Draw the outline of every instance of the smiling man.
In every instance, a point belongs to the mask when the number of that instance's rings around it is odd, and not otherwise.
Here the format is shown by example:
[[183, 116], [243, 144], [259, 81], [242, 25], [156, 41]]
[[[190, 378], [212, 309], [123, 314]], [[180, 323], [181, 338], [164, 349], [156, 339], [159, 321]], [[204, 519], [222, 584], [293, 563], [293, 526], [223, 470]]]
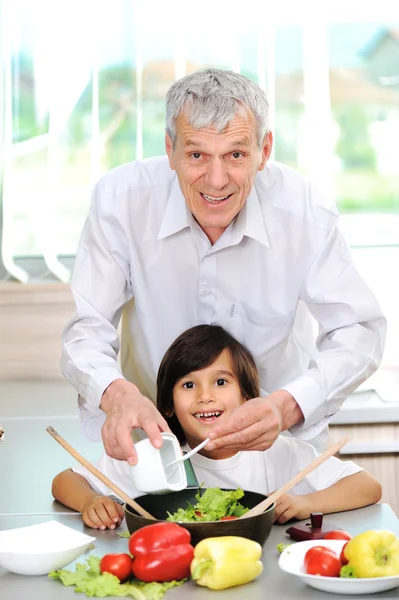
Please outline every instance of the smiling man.
[[[251, 80], [233, 72], [210, 69], [192, 74], [172, 84], [166, 99], [166, 157], [135, 161], [112, 170], [97, 184], [75, 261], [72, 286], [77, 311], [64, 331], [62, 371], [79, 393], [80, 416], [89, 439], [102, 439], [108, 455], [134, 463], [136, 459], [131, 432], [142, 428], [156, 447], [162, 444], [160, 432], [169, 430], [166, 422], [155, 407], [157, 370], [165, 350], [181, 332], [199, 323], [219, 324], [250, 349], [256, 361], [262, 387], [261, 397], [248, 400], [211, 432], [212, 440], [207, 449], [263, 450], [271, 446], [281, 431], [288, 430], [296, 436], [322, 446], [329, 420], [339, 409], [346, 397], [378, 367], [384, 346], [386, 323], [376, 300], [355, 269], [350, 253], [339, 231], [336, 206], [300, 174], [269, 159], [273, 141], [267, 122], [268, 105], [264, 92]], [[122, 369], [118, 363], [119, 341], [117, 327], [124, 312]], [[315, 341], [310, 314], [318, 322], [318, 335]]]
[[176, 128], [177, 134], [174, 143], [168, 133], [166, 137], [166, 148], [171, 168], [176, 171], [181, 189], [189, 209], [212, 244], [216, 242], [243, 207], [252, 189], [257, 171], [263, 170], [272, 148], [272, 133], [267, 131], [260, 145], [257, 140], [255, 119], [250, 112], [241, 109], [223, 129], [223, 135], [213, 126], [204, 127], [199, 130], [193, 128], [184, 112], [179, 114], [176, 120]]

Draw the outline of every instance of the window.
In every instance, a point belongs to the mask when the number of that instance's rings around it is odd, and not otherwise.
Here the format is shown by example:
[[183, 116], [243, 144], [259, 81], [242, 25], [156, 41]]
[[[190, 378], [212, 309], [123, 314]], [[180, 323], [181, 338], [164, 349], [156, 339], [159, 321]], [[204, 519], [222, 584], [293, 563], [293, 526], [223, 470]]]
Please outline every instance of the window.
[[[173, 80], [199, 68], [210, 66], [235, 69], [257, 81], [268, 93], [270, 105], [270, 125], [275, 137], [274, 158], [315, 178], [336, 198], [342, 215], [342, 226], [361, 269], [399, 331], [395, 315], [399, 299], [391, 275], [399, 245], [399, 177], [397, 145], [399, 134], [399, 23], [395, 9], [382, 0], [368, 15], [363, 2], [325, 2], [321, 10], [320, 3], [305, 0], [299, 8], [294, 1], [283, 0], [271, 11], [259, 0], [249, 0], [244, 5], [206, 0], [194, 8], [181, 0], [144, 2], [125, 0], [53, 2], [49, 0], [16, 0], [4, 4], [0, 19], [3, 69], [2, 87], [4, 134], [0, 149], [2, 157], [2, 257], [7, 276], [28, 282], [32, 272], [28, 257], [41, 257], [51, 275], [66, 282], [71, 272], [62, 257], [73, 257], [88, 208], [93, 185], [104, 172], [129, 160], [164, 153], [164, 95]], [[389, 340], [388, 359], [397, 363], [397, 341]]]

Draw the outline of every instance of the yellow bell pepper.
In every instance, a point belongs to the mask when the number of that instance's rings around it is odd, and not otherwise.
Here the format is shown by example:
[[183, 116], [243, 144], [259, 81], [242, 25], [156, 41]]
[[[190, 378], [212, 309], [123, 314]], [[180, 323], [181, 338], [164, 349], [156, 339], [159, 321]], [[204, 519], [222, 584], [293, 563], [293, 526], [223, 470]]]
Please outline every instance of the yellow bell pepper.
[[224, 536], [204, 539], [195, 546], [193, 559], [190, 568], [192, 577], [199, 585], [208, 587], [213, 590], [220, 590], [250, 582], [262, 573], [263, 567], [261, 560], [262, 548], [260, 544], [247, 538], [235, 536]]

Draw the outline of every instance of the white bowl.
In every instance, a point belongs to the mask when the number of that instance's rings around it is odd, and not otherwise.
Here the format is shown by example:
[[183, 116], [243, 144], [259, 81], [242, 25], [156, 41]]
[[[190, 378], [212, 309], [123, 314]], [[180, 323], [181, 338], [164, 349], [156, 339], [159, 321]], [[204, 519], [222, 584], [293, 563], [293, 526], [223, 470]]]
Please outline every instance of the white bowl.
[[177, 437], [173, 434], [164, 431], [161, 435], [163, 440], [162, 448], [153, 448], [149, 438], [141, 440], [135, 444], [138, 462], [131, 469], [134, 487], [141, 492], [154, 494], [180, 491], [187, 487], [187, 478], [184, 463], [180, 462], [170, 469], [166, 468], [171, 462], [182, 458], [182, 453]]
[[88, 548], [90, 544], [94, 542], [96, 538], [81, 533], [56, 521], [52, 520], [41, 524], [8, 530], [0, 531], [0, 565], [14, 573], [25, 575], [42, 575], [65, 566], [74, 560]]
[[389, 590], [399, 586], [399, 576], [394, 576], [370, 578], [360, 578], [356, 579], [333, 577], [328, 577], [306, 574], [304, 564], [304, 558], [307, 551], [313, 546], [322, 545], [332, 549], [339, 555], [346, 540], [330, 540], [318, 539], [320, 540], [304, 541], [295, 543], [286, 548], [281, 554], [279, 560], [279, 565], [282, 570], [298, 577], [304, 582], [310, 586], [319, 590], [340, 594], [354, 595], [357, 594], [369, 594]]

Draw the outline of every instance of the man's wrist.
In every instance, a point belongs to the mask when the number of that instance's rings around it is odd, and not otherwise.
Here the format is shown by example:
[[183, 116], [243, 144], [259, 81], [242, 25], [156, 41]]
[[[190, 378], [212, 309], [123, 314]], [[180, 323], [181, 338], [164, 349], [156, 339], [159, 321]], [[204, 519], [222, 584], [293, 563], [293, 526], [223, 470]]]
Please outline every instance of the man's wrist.
[[111, 382], [108, 386], [104, 391], [102, 395], [100, 405], [100, 409], [107, 414], [110, 408], [115, 397], [122, 394], [126, 391], [126, 387], [130, 385], [131, 386], [135, 387], [125, 379], [119, 378]]
[[268, 396], [268, 400], [277, 408], [281, 416], [282, 424], [282, 431], [287, 430], [304, 420], [304, 416], [301, 409], [293, 396], [287, 390], [278, 390]]

